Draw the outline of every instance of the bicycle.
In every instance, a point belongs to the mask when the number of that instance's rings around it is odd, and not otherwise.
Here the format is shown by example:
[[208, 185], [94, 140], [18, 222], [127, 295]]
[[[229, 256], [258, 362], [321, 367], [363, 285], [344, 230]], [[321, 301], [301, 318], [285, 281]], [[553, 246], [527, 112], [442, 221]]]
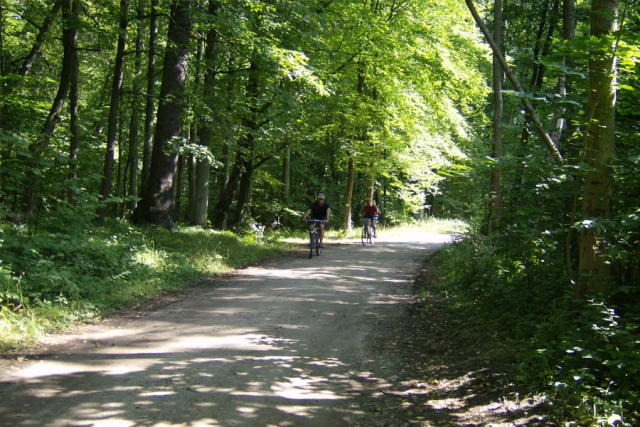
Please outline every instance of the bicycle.
[[309, 259], [312, 259], [314, 248], [318, 257], [319, 255], [320, 257], [322, 248], [320, 243], [317, 229], [319, 225], [324, 222], [324, 220], [314, 219], [309, 219], [305, 221], [313, 224], [313, 228], [309, 232], [310, 237], [309, 248], [310, 248]]
[[364, 217], [360, 219], [363, 226], [361, 235], [361, 239], [362, 245], [370, 244], [374, 245], [374, 239], [372, 230], [374, 222], [377, 218], [366, 218]]

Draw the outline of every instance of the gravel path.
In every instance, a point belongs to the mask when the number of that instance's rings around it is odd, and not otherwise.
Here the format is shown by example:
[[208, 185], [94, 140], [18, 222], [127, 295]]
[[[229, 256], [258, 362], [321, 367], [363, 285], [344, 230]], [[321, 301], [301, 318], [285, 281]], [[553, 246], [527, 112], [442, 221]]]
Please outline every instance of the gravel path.
[[328, 244], [321, 256], [307, 259], [308, 251], [303, 248], [264, 265], [241, 270], [226, 278], [214, 280], [192, 293], [188, 298], [142, 316], [114, 319], [63, 336], [50, 338], [37, 354], [14, 356], [0, 367], [0, 426], [99, 426], [120, 427], [143, 426], [319, 426], [392, 425], [376, 423], [375, 401], [391, 387], [394, 376], [388, 373], [399, 368], [376, 350], [381, 330], [400, 321], [405, 314], [414, 281], [425, 258], [448, 240], [448, 236], [423, 234], [402, 238], [381, 239], [372, 247], [353, 242]]

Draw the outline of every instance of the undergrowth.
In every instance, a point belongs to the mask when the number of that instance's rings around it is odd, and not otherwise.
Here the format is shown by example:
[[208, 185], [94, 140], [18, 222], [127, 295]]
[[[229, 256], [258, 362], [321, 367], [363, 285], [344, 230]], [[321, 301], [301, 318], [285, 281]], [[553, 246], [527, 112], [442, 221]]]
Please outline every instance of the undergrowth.
[[239, 237], [230, 232], [220, 232], [190, 227], [177, 228], [172, 232], [153, 227], [134, 227], [124, 223], [114, 222], [105, 227], [65, 227], [65, 232], [43, 223], [37, 234], [31, 234], [27, 228], [6, 223], [0, 225], [0, 351], [27, 346], [37, 341], [43, 334], [64, 329], [76, 323], [90, 321], [118, 309], [165, 292], [186, 286], [204, 277], [214, 276], [273, 255], [286, 248], [276, 232], [264, 234], [262, 230], [251, 230]]
[[474, 318], [494, 341], [487, 344], [487, 348], [499, 346], [509, 352], [518, 371], [521, 384], [546, 394], [554, 425], [573, 426], [634, 426], [640, 424], [640, 385], [637, 380], [640, 375], [640, 308], [629, 300], [617, 298], [617, 305], [598, 297], [578, 299], [571, 288], [564, 266], [563, 247], [556, 242], [563, 241], [548, 231], [538, 234], [530, 232], [516, 234], [512, 229], [501, 236], [487, 237], [475, 233], [441, 250], [437, 256], [433, 280], [448, 297], [448, 301], [468, 317]]

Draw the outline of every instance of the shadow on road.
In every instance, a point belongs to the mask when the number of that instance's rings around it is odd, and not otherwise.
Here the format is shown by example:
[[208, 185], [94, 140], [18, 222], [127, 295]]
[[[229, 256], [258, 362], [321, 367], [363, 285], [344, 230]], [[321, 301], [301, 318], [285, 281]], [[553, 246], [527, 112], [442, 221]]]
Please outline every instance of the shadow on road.
[[[391, 343], [404, 338], [393, 334], [417, 332], [401, 329], [410, 313], [408, 307], [412, 286], [423, 259], [443, 242], [425, 240], [410, 242], [380, 242], [373, 246], [343, 245], [327, 248], [320, 257], [306, 260], [306, 249], [265, 266], [246, 269], [229, 278], [212, 282], [210, 287], [190, 298], [136, 320], [115, 321], [89, 327], [63, 345], [24, 360], [16, 359], [0, 383], [0, 426], [100, 426], [119, 427], [142, 426], [275, 426], [473, 425], [474, 395], [465, 391], [476, 387], [477, 377], [473, 372], [452, 373], [450, 378], [437, 378], [433, 355], [425, 355], [426, 371], [395, 352]], [[463, 389], [466, 398], [448, 397]]]

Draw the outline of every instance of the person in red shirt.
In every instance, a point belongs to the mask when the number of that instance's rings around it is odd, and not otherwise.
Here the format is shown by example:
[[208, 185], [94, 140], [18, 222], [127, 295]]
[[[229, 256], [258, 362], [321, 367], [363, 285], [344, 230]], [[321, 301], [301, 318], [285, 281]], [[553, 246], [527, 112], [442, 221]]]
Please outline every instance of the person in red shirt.
[[376, 229], [375, 225], [377, 222], [379, 214], [379, 210], [377, 206], [372, 203], [372, 198], [366, 198], [365, 204], [360, 212], [360, 217], [371, 218], [371, 224], [373, 231], [373, 237], [377, 237], [376, 233]]

